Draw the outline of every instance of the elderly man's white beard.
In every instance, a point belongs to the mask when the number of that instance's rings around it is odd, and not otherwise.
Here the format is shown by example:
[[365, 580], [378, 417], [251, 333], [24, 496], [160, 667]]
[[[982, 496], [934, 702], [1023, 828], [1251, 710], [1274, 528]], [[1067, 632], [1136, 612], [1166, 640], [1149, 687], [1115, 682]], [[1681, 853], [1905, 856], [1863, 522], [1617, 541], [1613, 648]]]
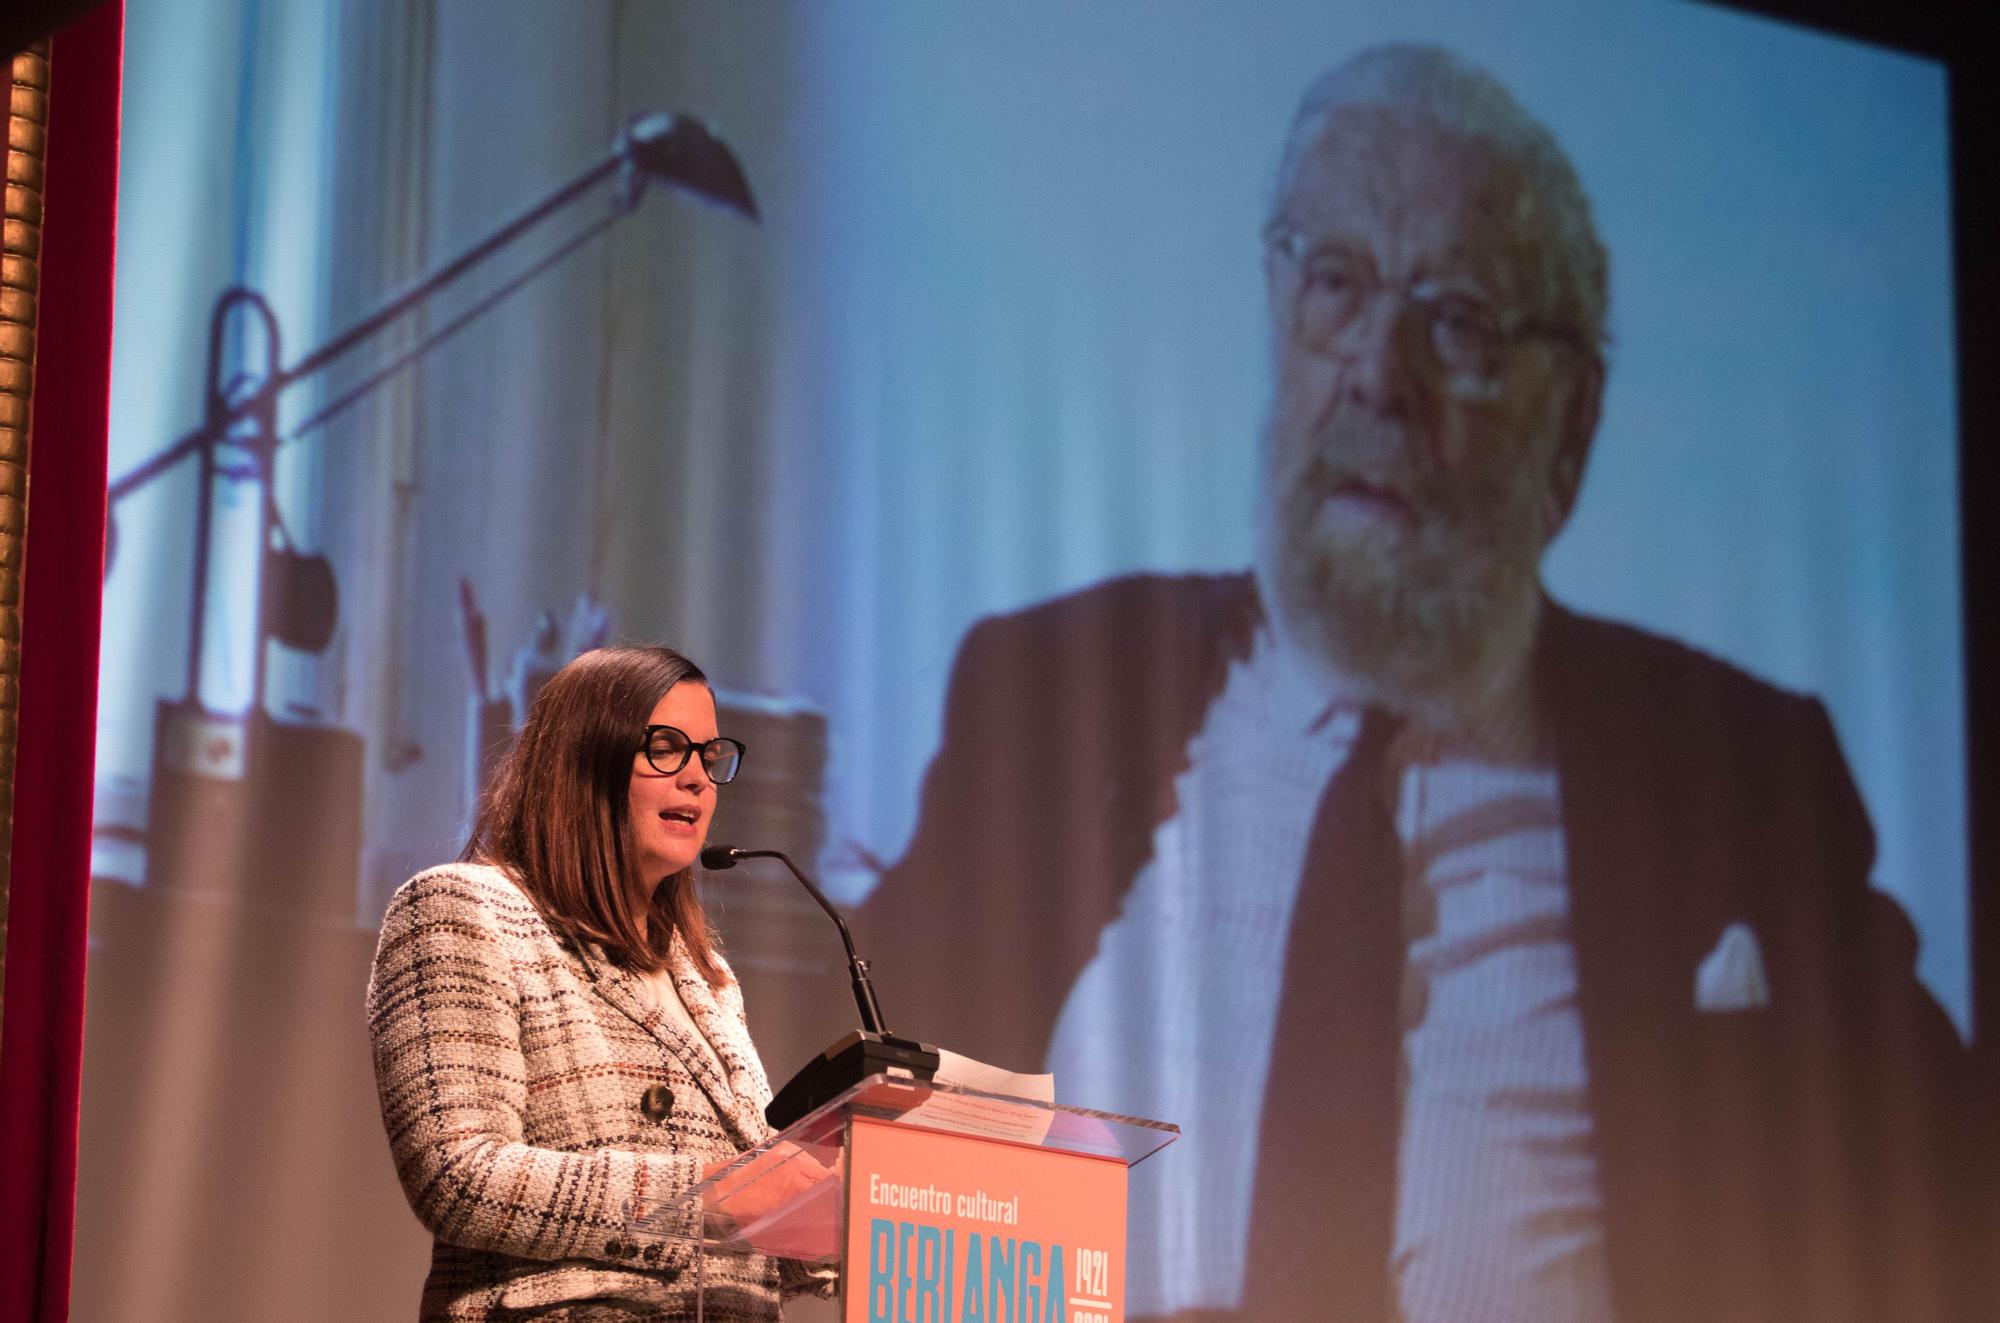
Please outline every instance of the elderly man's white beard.
[[[1281, 454], [1279, 438], [1266, 434], [1255, 572], [1281, 638], [1355, 696], [1440, 726], [1471, 718], [1516, 678], [1532, 644], [1540, 592], [1538, 566], [1542, 546], [1538, 465], [1529, 457], [1503, 457], [1451, 478], [1409, 459], [1412, 448], [1389, 421], [1350, 414], [1337, 416], [1304, 456]], [[1356, 533], [1333, 528], [1324, 519], [1325, 504], [1343, 485], [1357, 480], [1402, 494], [1417, 515], [1416, 527], [1398, 537], [1386, 529]]]

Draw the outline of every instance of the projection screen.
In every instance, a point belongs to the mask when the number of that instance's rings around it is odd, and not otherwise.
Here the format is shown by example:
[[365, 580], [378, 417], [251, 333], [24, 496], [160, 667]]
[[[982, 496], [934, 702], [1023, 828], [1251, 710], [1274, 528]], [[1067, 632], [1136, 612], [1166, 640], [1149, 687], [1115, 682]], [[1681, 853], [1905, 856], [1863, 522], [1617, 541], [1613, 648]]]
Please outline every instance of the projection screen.
[[[1126, 1288], [1132, 1317], [1324, 1315], [1353, 1283], [1258, 1257], [1285, 1145], [1375, 1148], [1365, 1290], [1414, 1319], [1490, 1317], [1468, 1301], [1533, 1301], [1532, 1318], [1753, 1318], [1800, 1299], [1835, 1317], [1946, 1317], [1968, 1285], [1962, 1168], [1932, 1143], [1969, 1109], [1972, 955], [1947, 73], [1940, 63], [1701, 4], [1630, 2], [904, 6], [900, 5], [128, 3], [89, 1014], [75, 1307], [80, 1317], [360, 1317], [412, 1308], [429, 1245], [398, 1191], [376, 1112], [361, 1002], [376, 925], [403, 880], [460, 852], [480, 778], [551, 670], [595, 641], [667, 641], [715, 677], [722, 728], [750, 747], [711, 838], [790, 851], [857, 915], [894, 1029], [1025, 1071], [1053, 1070], [1063, 1101], [1180, 1123], [1183, 1140], [1135, 1171]], [[774, 1080], [849, 1027], [835, 937], [784, 873], [747, 866], [703, 883]], [[358, 344], [300, 374], [202, 457], [169, 448], [576, 178], [652, 111], [698, 119], [742, 162], [755, 220], [673, 188], [596, 183]], [[1372, 709], [1411, 694], [1385, 776], [1404, 863], [1395, 949], [1304, 939], [1316, 813]], [[1397, 1016], [1385, 1056], [1287, 1036], [1284, 1001], [1307, 965], [1361, 970], [1382, 979], [1334, 998]], [[1275, 1114], [1281, 1075], [1318, 1071], [1320, 1112]], [[1471, 289], [1492, 321], [1466, 350], [1447, 319]], [[1384, 546], [1433, 520], [1421, 565]]]

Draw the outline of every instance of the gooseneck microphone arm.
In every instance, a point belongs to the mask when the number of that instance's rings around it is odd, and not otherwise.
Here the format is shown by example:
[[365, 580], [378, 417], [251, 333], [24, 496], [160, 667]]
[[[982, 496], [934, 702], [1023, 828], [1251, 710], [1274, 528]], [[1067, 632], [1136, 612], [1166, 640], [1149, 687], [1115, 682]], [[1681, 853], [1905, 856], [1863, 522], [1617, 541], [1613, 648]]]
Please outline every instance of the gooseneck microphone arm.
[[847, 954], [853, 991], [864, 1031], [880, 1035], [888, 1035], [869, 977], [869, 964], [858, 955], [845, 920], [822, 892], [782, 851], [746, 849], [725, 845], [708, 845], [700, 852], [700, 862], [703, 868], [712, 871], [726, 870], [744, 859], [769, 858], [780, 860], [837, 926]]

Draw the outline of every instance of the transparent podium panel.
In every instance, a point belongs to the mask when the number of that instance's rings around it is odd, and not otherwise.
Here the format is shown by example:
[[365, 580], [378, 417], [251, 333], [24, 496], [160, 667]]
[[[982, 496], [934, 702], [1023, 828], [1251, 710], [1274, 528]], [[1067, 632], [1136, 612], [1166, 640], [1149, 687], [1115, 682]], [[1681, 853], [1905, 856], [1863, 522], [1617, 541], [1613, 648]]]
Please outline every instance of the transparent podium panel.
[[1179, 1138], [1177, 1125], [932, 1082], [877, 1074], [866, 1077], [693, 1189], [670, 1199], [644, 1202], [628, 1211], [627, 1229], [634, 1239], [697, 1240], [710, 1251], [764, 1254], [816, 1263], [837, 1263], [843, 1249], [847, 1143], [851, 1121], [864, 1118], [962, 1136], [1118, 1161], [1129, 1168]]

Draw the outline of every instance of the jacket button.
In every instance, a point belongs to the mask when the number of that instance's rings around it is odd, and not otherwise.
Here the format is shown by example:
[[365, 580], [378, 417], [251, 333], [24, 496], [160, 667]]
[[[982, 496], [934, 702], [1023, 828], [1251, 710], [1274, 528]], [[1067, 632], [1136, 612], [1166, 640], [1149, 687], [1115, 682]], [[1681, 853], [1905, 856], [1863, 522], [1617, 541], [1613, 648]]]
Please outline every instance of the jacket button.
[[672, 1113], [673, 1101], [671, 1090], [665, 1084], [655, 1084], [645, 1089], [641, 1095], [639, 1103], [640, 1110], [649, 1119], [655, 1122], [663, 1121]]
[[621, 1258], [624, 1246], [620, 1240], [615, 1238], [606, 1242], [603, 1252], [606, 1257], [615, 1260]]

